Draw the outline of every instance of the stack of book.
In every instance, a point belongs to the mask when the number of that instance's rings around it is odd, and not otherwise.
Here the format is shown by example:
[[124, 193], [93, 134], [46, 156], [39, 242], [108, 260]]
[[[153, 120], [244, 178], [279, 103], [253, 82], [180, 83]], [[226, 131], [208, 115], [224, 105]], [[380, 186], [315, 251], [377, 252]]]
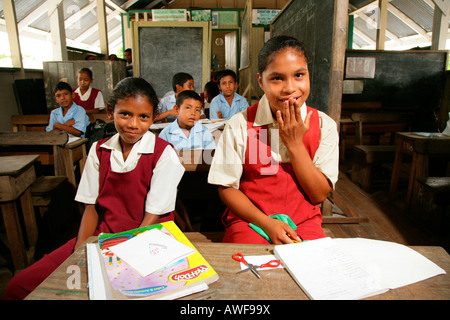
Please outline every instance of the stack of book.
[[99, 234], [98, 243], [87, 243], [89, 294], [91, 300], [116, 299], [174, 299], [207, 289], [209, 284], [219, 279], [218, 275], [210, 265], [196, 249], [181, 231], [172, 221], [114, 234]]

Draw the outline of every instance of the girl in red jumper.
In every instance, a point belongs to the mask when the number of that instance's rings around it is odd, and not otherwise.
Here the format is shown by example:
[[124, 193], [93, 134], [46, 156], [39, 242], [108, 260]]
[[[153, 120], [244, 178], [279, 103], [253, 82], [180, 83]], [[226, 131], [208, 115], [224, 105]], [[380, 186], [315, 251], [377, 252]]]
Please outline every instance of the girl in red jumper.
[[75, 200], [86, 205], [77, 237], [71, 240], [26, 269], [18, 273], [9, 283], [4, 298], [9, 299], [22, 299], [35, 288], [91, 236], [97, 235], [101, 232], [116, 233], [173, 219], [173, 212], [175, 205], [177, 186], [184, 172], [183, 168], [173, 147], [149, 131], [158, 101], [154, 90], [143, 78], [126, 78], [117, 84], [108, 107], [108, 116], [114, 123], [118, 133], [110, 138], [96, 142], [91, 147]]
[[77, 73], [77, 82], [79, 87], [73, 90], [74, 92], [74, 102], [78, 105], [83, 107], [86, 111], [86, 113], [98, 113], [104, 109], [105, 107], [103, 96], [100, 90], [95, 88], [91, 87], [93, 80], [93, 75], [92, 71], [88, 68], [81, 68]]
[[[338, 136], [336, 124], [329, 116], [322, 112], [306, 106], [305, 102], [310, 92], [310, 85], [306, 52], [304, 47], [295, 37], [279, 36], [269, 40], [260, 51], [258, 62], [258, 82], [265, 94], [259, 102], [233, 117], [228, 122], [217, 146], [207, 182], [219, 185], [219, 195], [228, 208], [224, 214], [223, 219], [226, 229], [223, 241], [243, 243], [291, 243], [295, 240], [309, 240], [325, 237], [321, 226], [322, 218], [318, 205], [325, 200], [337, 180], [338, 172]], [[274, 219], [282, 215], [288, 219]]]

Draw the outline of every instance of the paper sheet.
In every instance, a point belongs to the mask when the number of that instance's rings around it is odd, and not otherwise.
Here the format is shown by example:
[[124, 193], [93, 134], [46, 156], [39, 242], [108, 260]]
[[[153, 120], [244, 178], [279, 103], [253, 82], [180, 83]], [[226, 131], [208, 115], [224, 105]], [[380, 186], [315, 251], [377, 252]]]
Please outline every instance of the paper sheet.
[[378, 294], [441, 274], [445, 274], [444, 270], [417, 252], [405, 246], [391, 242], [359, 238], [345, 239], [337, 239], [326, 238], [295, 244], [280, 245], [275, 247], [275, 254], [282, 262], [299, 285], [311, 299], [360, 299]]
[[195, 250], [174, 239], [157, 229], [151, 229], [131, 239], [110, 247], [110, 250], [122, 259], [142, 276], [146, 276], [160, 269], [179, 258], [185, 257], [195, 251]]

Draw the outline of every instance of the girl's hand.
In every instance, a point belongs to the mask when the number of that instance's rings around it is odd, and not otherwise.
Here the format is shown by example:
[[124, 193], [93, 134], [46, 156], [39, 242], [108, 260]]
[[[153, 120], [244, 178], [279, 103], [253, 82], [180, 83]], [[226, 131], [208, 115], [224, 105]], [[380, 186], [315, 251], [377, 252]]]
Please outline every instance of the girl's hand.
[[301, 240], [293, 229], [286, 223], [282, 221], [268, 217], [269, 220], [266, 220], [267, 222], [262, 228], [267, 234], [273, 244], [285, 244], [294, 243], [293, 239], [300, 242]]
[[310, 121], [312, 112], [309, 112], [306, 117], [304, 123], [301, 117], [300, 108], [301, 107], [300, 102], [291, 98], [287, 101], [285, 101], [282, 110], [278, 110], [276, 114], [277, 120], [279, 127], [279, 133], [282, 140], [288, 149], [292, 146], [299, 145], [303, 144], [303, 137], [309, 129]]

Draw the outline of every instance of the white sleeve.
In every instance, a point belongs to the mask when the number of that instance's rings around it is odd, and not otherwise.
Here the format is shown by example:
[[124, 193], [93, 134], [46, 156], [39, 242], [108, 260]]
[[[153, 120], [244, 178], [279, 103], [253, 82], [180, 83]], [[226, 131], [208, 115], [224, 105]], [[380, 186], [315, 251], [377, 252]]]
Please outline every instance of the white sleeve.
[[329, 116], [319, 111], [321, 121], [320, 142], [313, 159], [313, 162], [318, 169], [328, 178], [333, 185], [333, 189], [338, 179], [339, 171], [339, 137], [336, 122]]
[[100, 165], [96, 150], [97, 142], [94, 142], [91, 147], [89, 152], [78, 188], [75, 198], [76, 201], [87, 204], [96, 204], [99, 192], [99, 165]]
[[101, 91], [99, 92], [98, 93], [94, 103], [94, 107], [99, 109], [103, 109], [105, 108], [105, 104], [103, 96]]
[[163, 152], [154, 169], [151, 180], [150, 189], [146, 199], [145, 208], [146, 212], [153, 214], [160, 215], [173, 211], [175, 208], [177, 192], [177, 187], [183, 175], [185, 170], [179, 159], [179, 158], [176, 152], [171, 146], [167, 146]]
[[225, 127], [217, 145], [208, 176], [208, 183], [216, 185], [231, 187], [238, 189], [240, 184], [240, 180], [242, 175], [247, 142], [247, 126], [246, 118], [242, 112], [235, 115], [230, 119]]

